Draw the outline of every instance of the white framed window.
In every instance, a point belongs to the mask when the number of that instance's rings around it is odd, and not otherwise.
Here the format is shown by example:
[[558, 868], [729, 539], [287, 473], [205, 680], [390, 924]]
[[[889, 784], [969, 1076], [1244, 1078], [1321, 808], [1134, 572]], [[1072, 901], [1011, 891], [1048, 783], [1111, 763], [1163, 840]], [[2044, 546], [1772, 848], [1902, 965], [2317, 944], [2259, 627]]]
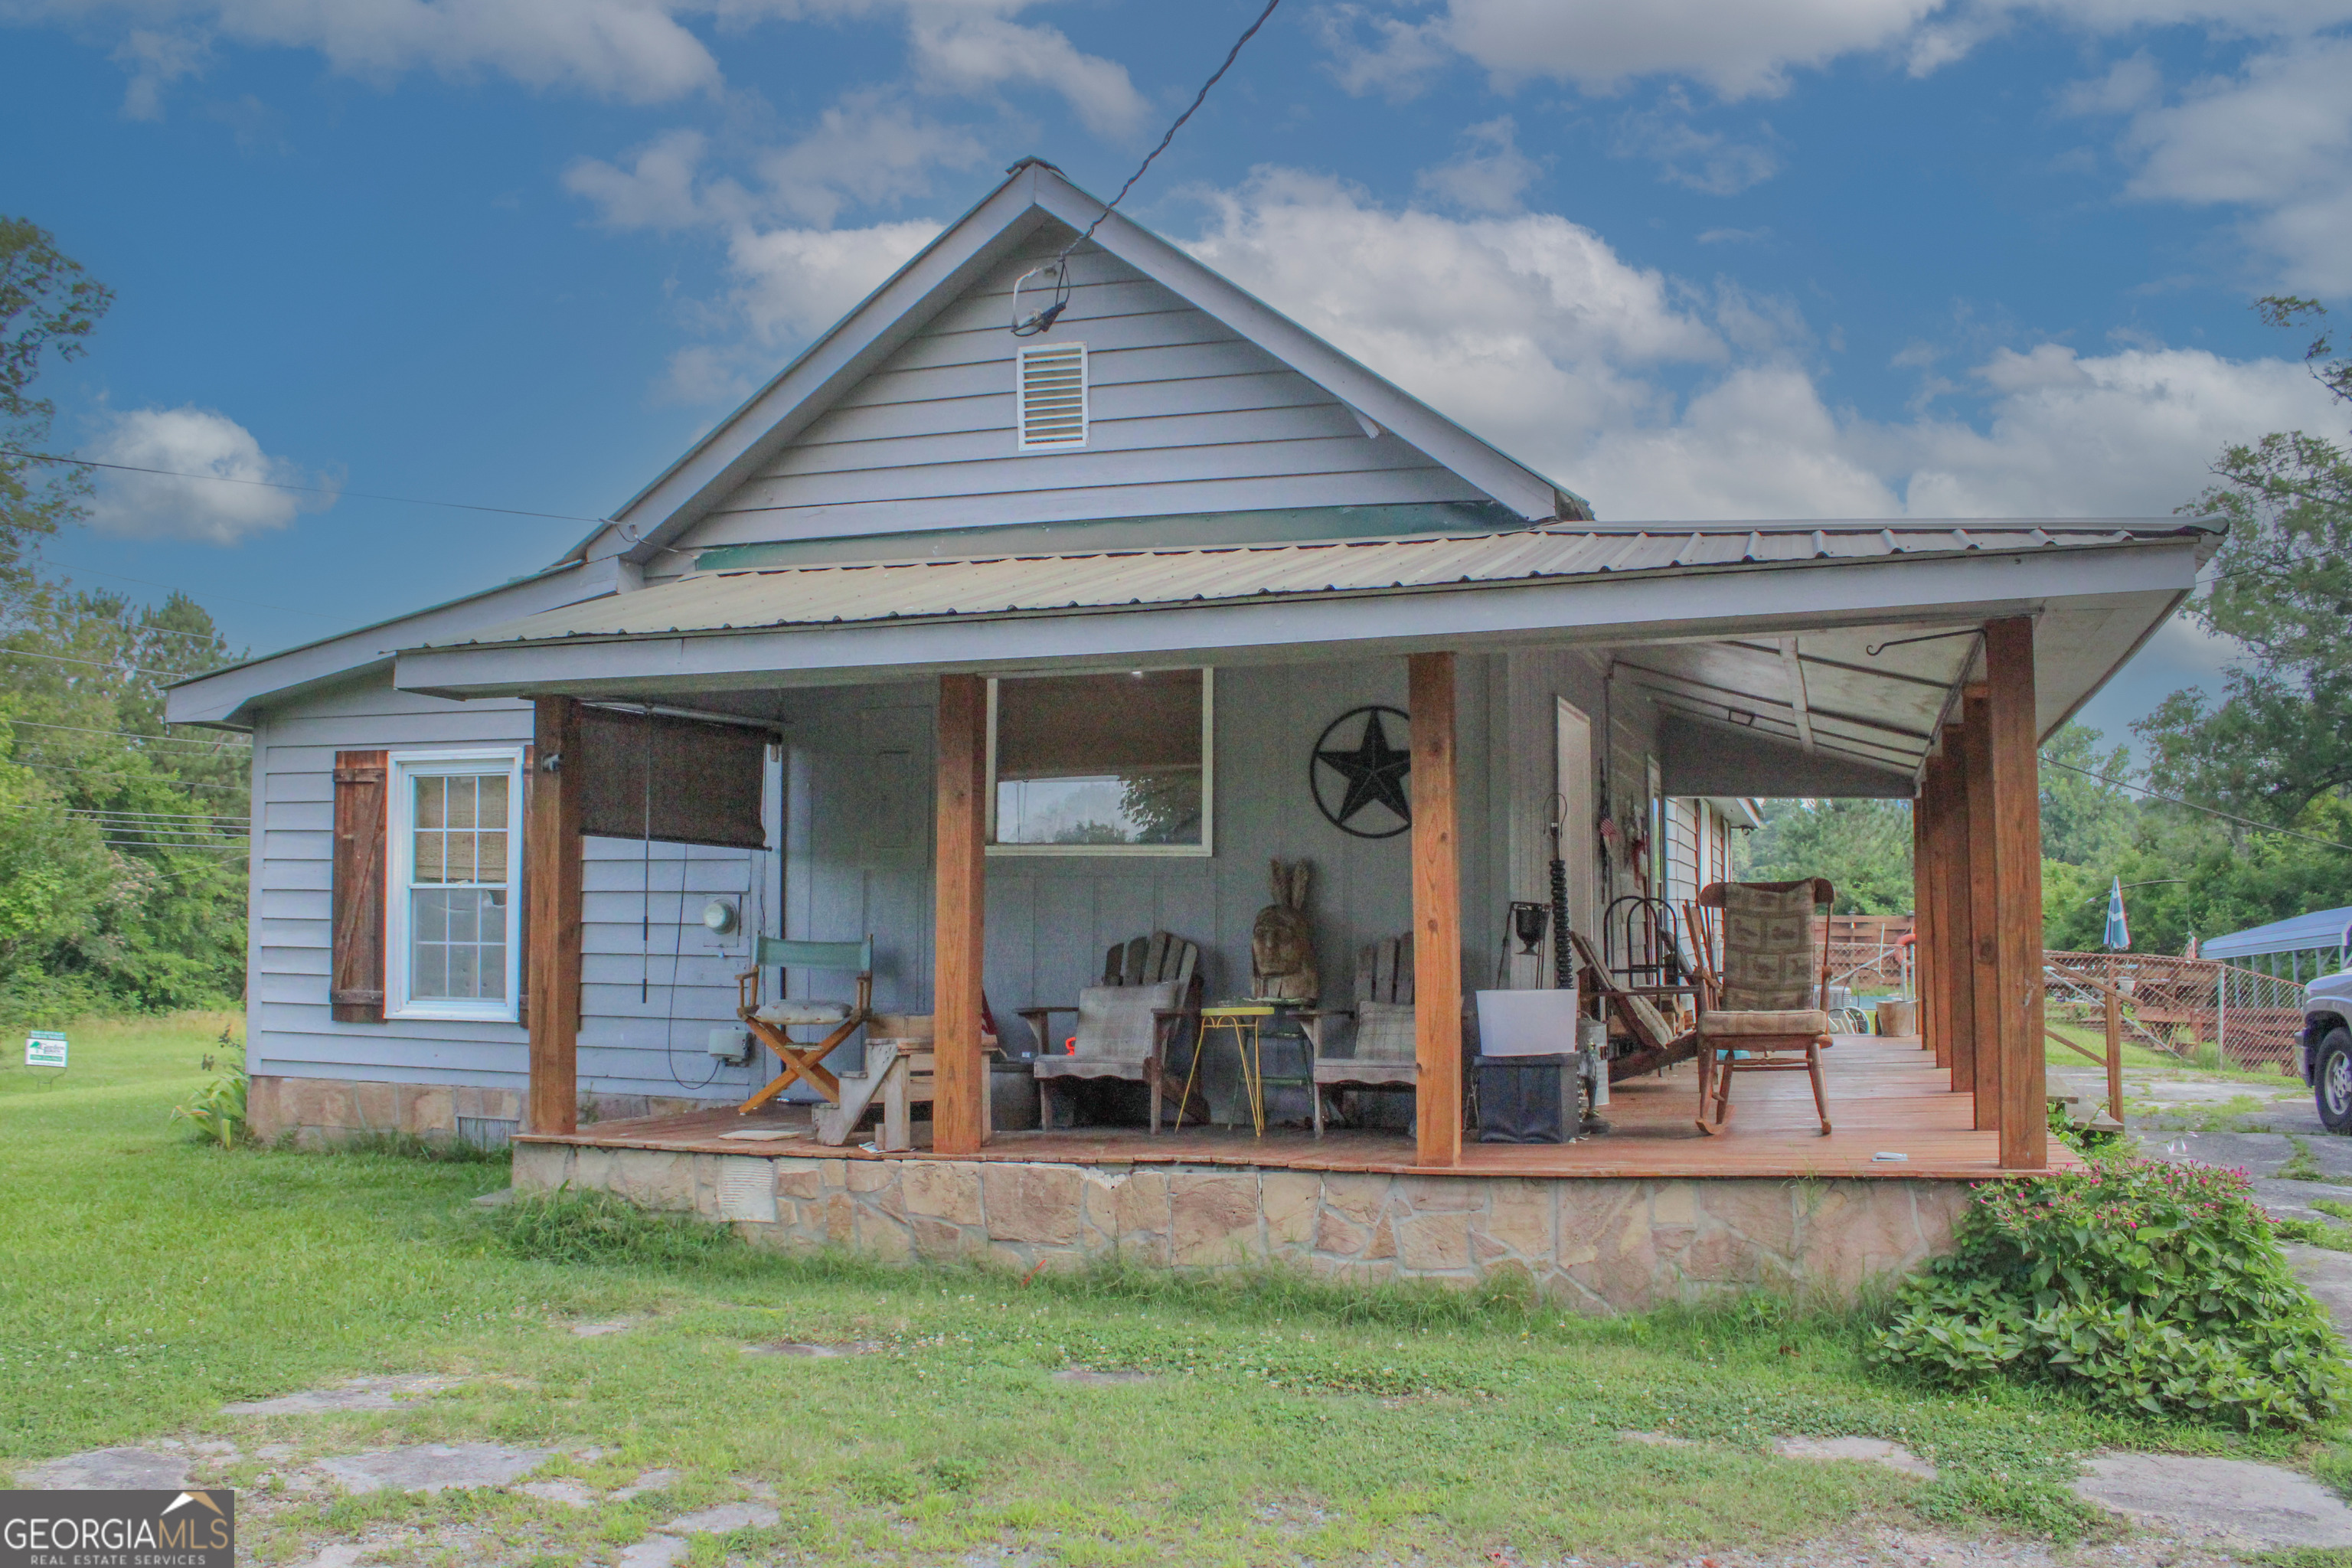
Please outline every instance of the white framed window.
[[387, 1016], [420, 1018], [515, 1020], [520, 987], [520, 881], [522, 833], [522, 752], [513, 748], [392, 753], [388, 761], [386, 946]]
[[1208, 856], [1213, 852], [1214, 684], [1211, 668], [992, 678], [988, 686], [988, 852], [992, 854]]
[[1018, 449], [1024, 452], [1084, 447], [1089, 432], [1087, 345], [1077, 342], [1059, 342], [1019, 348], [1016, 358]]

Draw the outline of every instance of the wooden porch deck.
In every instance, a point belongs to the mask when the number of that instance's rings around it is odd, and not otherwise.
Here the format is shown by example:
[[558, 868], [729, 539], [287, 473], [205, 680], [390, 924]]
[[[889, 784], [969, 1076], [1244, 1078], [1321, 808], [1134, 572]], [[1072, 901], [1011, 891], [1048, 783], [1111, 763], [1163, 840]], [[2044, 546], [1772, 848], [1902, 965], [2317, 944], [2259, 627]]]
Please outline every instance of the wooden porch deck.
[[[1998, 1131], [1973, 1131], [1971, 1097], [1950, 1090], [1948, 1074], [1910, 1037], [1842, 1037], [1824, 1058], [1833, 1133], [1819, 1134], [1809, 1087], [1801, 1074], [1745, 1075], [1735, 1087], [1732, 1115], [1722, 1134], [1708, 1137], [1697, 1130], [1694, 1064], [1614, 1086], [1607, 1115], [1613, 1131], [1564, 1146], [1465, 1143], [1459, 1166], [1418, 1167], [1413, 1139], [1402, 1133], [1334, 1131], [1319, 1141], [1305, 1131], [1270, 1130], [1265, 1137], [1214, 1128], [1151, 1134], [1125, 1128], [997, 1133], [974, 1157], [980, 1160], [1107, 1165], [1248, 1166], [1385, 1173], [1449, 1173], [1495, 1176], [1714, 1178], [1832, 1176], [1979, 1180], [2000, 1175]], [[725, 1110], [593, 1124], [569, 1134], [523, 1134], [517, 1142], [717, 1154], [877, 1160], [935, 1158], [928, 1150], [896, 1155], [816, 1145], [813, 1132], [780, 1115], [743, 1117]], [[2080, 1159], [2053, 1139], [2049, 1145], [2049, 1169], [2072, 1168]], [[759, 1128], [790, 1131], [782, 1138], [754, 1140], [724, 1136]]]

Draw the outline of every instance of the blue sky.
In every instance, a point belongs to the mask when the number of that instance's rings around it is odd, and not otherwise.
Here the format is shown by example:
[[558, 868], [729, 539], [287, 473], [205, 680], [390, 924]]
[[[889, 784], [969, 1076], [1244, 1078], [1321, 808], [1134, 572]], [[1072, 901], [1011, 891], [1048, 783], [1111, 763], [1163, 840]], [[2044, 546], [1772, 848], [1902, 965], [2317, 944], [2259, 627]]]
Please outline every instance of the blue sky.
[[[1288, 0], [1129, 203], [1133, 215], [1594, 502], [1604, 519], [2162, 514], [2195, 495], [2218, 448], [2273, 428], [2344, 426], [2249, 301], [2276, 289], [2352, 300], [2352, 0], [1670, 0], [1638, 7], [1602, 0]], [[109, 481], [94, 523], [49, 552], [94, 585], [184, 584], [257, 650], [390, 616], [544, 564], [587, 526], [363, 500], [362, 491], [594, 517], [617, 505], [1025, 153], [1046, 156], [1100, 195], [1113, 191], [1258, 7], [1254, 0], [1160, 5], [1007, 0], [0, 0], [12, 91], [0, 100], [0, 209], [34, 218], [120, 294], [90, 355], [55, 377], [59, 446], [94, 458], [326, 485], [335, 497], [160, 479]], [[2165, 634], [2092, 714], [2112, 731], [2176, 684], [2210, 678], [2217, 653], [2186, 629]]]

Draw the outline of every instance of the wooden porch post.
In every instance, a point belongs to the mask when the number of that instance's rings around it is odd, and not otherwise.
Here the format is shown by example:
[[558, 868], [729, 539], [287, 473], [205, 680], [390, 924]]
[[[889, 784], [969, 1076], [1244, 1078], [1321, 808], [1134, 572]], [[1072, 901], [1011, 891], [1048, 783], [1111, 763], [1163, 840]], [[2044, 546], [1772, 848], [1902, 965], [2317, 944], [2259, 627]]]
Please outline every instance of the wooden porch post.
[[1461, 1037], [1462, 968], [1455, 768], [1455, 655], [1449, 651], [1412, 655], [1409, 659], [1412, 816], [1411, 839], [1417, 1058], [1417, 1164], [1451, 1167], [1460, 1161], [1462, 1132]]
[[1989, 621], [1986, 627], [1987, 700], [1995, 890], [1995, 1016], [1984, 1026], [1987, 1046], [1999, 1051], [2000, 1065], [2000, 1164], [2007, 1169], [2033, 1169], [2046, 1164], [2047, 1120], [2042, 1037], [2041, 840], [2039, 821], [2038, 738], [2032, 622], [2024, 616]]
[[529, 1078], [525, 1121], [528, 1131], [568, 1134], [577, 1131], [577, 1043], [581, 1014], [583, 904], [582, 782], [576, 764], [569, 767], [579, 705], [572, 698], [539, 698], [535, 703], [533, 764], [539, 771], [528, 793], [525, 854], [528, 909]]
[[1915, 810], [1916, 854], [1915, 868], [1917, 905], [1915, 949], [1922, 1033], [1938, 1068], [1950, 1067], [1948, 981], [1944, 949], [1948, 907], [1945, 858], [1948, 846], [1948, 819], [1950, 812], [1949, 756], [1939, 752], [1927, 758]]
[[977, 1155], [985, 1139], [982, 977], [984, 938], [986, 684], [982, 676], [947, 675], [940, 678], [937, 725], [937, 828], [935, 889], [935, 1068], [934, 1149], [940, 1155]]
[[[1926, 1001], [1930, 983], [1928, 953], [1932, 939], [1932, 913], [1927, 891], [1928, 838], [1927, 803], [1928, 786], [1924, 770], [1919, 790], [1911, 804], [1914, 872], [1913, 928], [1913, 994], [1916, 1000], [1916, 1025], [1924, 1049], [1933, 1050], [1936, 1045]], [[1932, 758], [1926, 763], [1926, 770], [1932, 770], [1936, 763]]]
[[1996, 837], [1987, 699], [1973, 686], [1963, 694], [1961, 740], [1967, 782], [1967, 849], [1957, 893], [1966, 910], [1967, 939], [1958, 947], [1956, 985], [1966, 1000], [1969, 1021], [1970, 1079], [1954, 1086], [1970, 1089], [1975, 1099], [1974, 1127], [1987, 1131], [2000, 1126], [2003, 1066], [1993, 1023], [1998, 1007], [1993, 947], [1999, 915], [1993, 845]]

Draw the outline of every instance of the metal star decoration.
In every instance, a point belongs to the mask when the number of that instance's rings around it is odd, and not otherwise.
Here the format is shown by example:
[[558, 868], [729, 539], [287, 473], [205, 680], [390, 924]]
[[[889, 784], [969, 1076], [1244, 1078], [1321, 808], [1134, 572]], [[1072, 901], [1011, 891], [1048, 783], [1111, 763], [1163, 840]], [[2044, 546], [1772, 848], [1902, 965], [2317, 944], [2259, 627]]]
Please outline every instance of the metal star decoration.
[[[1411, 804], [1404, 786], [1411, 768], [1411, 752], [1391, 745], [1381, 720], [1382, 709], [1374, 707], [1357, 710], [1365, 713], [1365, 726], [1357, 746], [1348, 750], [1320, 747], [1314, 753], [1316, 763], [1332, 769], [1347, 781], [1344, 797], [1336, 811], [1324, 805], [1326, 813], [1337, 826], [1363, 837], [1389, 837], [1411, 823]], [[1358, 814], [1372, 803], [1384, 806], [1397, 817], [1401, 826], [1373, 835], [1349, 826]], [[1344, 715], [1325, 731], [1327, 736], [1350, 715]]]

